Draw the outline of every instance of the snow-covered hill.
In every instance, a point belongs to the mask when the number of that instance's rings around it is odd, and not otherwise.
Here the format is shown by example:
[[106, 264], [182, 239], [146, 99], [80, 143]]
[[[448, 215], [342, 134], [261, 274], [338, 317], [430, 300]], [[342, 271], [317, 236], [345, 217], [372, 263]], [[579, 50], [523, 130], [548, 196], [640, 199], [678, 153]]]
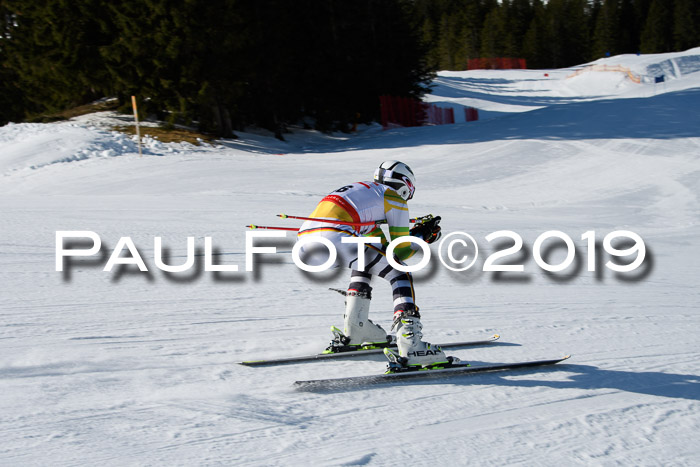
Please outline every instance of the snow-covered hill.
[[[109, 113], [53, 124], [11, 124], [0, 128], [1, 300], [0, 311], [0, 465], [184, 465], [201, 464], [246, 465], [505, 465], [697, 465], [700, 461], [700, 396], [699, 293], [700, 202], [700, 48], [677, 54], [613, 57], [594, 63], [625, 67], [644, 79], [664, 74], [664, 83], [633, 82], [623, 73], [590, 70], [571, 77], [579, 69], [442, 72], [428, 101], [443, 105], [479, 107], [480, 122], [385, 131], [374, 125], [351, 135], [322, 135], [298, 129], [285, 143], [257, 133], [211, 145], [165, 144], [149, 138], [142, 158], [133, 139], [102, 126]], [[378, 162], [401, 158], [416, 171], [418, 187], [411, 214], [441, 214], [445, 233], [463, 231], [475, 236], [482, 250], [476, 268], [457, 274], [437, 263], [415, 277], [427, 340], [438, 343], [501, 333], [502, 344], [450, 352], [475, 364], [574, 354], [569, 364], [545, 370], [463, 377], [440, 384], [424, 382], [326, 394], [293, 392], [294, 380], [369, 374], [383, 371], [383, 358], [255, 369], [234, 364], [240, 360], [319, 351], [330, 339], [329, 325], [342, 323], [343, 299], [326, 288], [346, 286], [347, 270], [311, 277], [298, 270], [291, 260], [292, 235], [275, 243], [280, 252], [256, 264], [256, 272], [245, 272], [245, 224], [297, 226], [276, 213], [307, 215], [323, 195], [349, 182], [370, 178]], [[634, 231], [644, 239], [648, 255], [639, 271], [616, 274], [599, 261], [594, 272], [588, 271], [586, 231], [595, 231], [597, 240], [616, 230]], [[550, 229], [565, 232], [576, 244], [576, 262], [562, 273], [548, 274], [535, 263], [532, 251], [537, 236]], [[61, 230], [98, 232], [104, 247], [100, 258], [70, 261], [63, 273], [55, 271], [55, 234]], [[524, 265], [524, 273], [499, 275], [481, 271], [485, 258], [496, 249], [484, 237], [498, 230], [511, 230], [523, 237], [525, 250], [509, 258]], [[149, 269], [101, 270], [121, 237], [131, 236]], [[154, 239], [160, 236], [173, 264], [185, 262], [187, 236], [194, 236], [199, 255], [192, 271], [167, 274], [155, 268]], [[376, 278], [372, 317], [387, 327], [391, 318], [390, 287]], [[202, 253], [206, 236], [213, 238], [216, 263], [239, 265], [239, 273], [204, 272]], [[565, 252], [556, 248], [548, 259], [553, 264], [562, 261]]]

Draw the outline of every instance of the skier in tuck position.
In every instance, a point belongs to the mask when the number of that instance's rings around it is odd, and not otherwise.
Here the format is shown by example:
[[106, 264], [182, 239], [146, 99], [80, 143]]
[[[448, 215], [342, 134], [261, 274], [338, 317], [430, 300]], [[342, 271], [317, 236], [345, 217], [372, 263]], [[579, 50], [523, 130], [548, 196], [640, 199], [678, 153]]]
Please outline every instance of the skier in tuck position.
[[[411, 230], [407, 201], [413, 197], [415, 190], [415, 175], [404, 162], [384, 161], [374, 173], [374, 181], [357, 182], [341, 187], [322, 199], [309, 217], [326, 221], [307, 220], [301, 227], [298, 234], [299, 239], [309, 236], [322, 236], [334, 243], [338, 256], [335, 267], [342, 265], [352, 269], [350, 283], [346, 295], [343, 331], [332, 326], [334, 338], [326, 352], [331, 353], [370, 347], [387, 347], [392, 339], [383, 328], [368, 319], [371, 296], [370, 280], [375, 274], [392, 285], [394, 310], [392, 330], [396, 330], [397, 352], [388, 347], [384, 351], [395, 369], [438, 366], [453, 361], [438, 347], [422, 341], [422, 327], [419, 310], [414, 301], [414, 289], [411, 274], [394, 269], [386, 258], [386, 247], [391, 240], [408, 235], [421, 238], [430, 244], [440, 237], [440, 217], [427, 216], [419, 220]], [[358, 269], [358, 244], [341, 242], [343, 237], [380, 237], [381, 243], [364, 245], [365, 266], [363, 271]], [[394, 248], [394, 258], [398, 263], [411, 257], [420, 246], [405, 241]], [[313, 243], [305, 243], [299, 250], [307, 265], [324, 262], [312, 259]], [[390, 239], [386, 238], [381, 228], [372, 222], [387, 223]]]

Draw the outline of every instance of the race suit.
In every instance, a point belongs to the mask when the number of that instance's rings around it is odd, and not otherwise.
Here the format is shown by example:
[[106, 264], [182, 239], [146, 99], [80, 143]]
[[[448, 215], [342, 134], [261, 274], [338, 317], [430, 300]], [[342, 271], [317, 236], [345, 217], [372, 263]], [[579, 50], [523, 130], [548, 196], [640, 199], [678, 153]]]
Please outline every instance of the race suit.
[[[409, 213], [407, 203], [391, 187], [372, 181], [364, 181], [344, 186], [323, 198], [309, 217], [320, 219], [358, 224], [375, 221], [382, 221], [388, 226], [389, 238], [386, 237], [380, 226], [374, 224], [365, 226], [313, 221], [307, 221], [302, 225], [298, 234], [299, 238], [311, 235], [322, 236], [328, 239], [335, 245], [339, 257], [334, 267], [343, 266], [352, 268], [350, 290], [367, 291], [372, 277], [376, 275], [388, 281], [392, 285], [394, 312], [415, 309], [413, 281], [410, 273], [400, 271], [392, 267], [386, 258], [385, 249], [390, 241], [409, 234]], [[380, 237], [381, 244], [369, 244], [364, 247], [365, 257], [365, 269], [361, 272], [357, 267], [359, 245], [340, 241], [344, 237], [358, 237], [360, 236]], [[394, 251], [394, 259], [399, 263], [411, 257], [416, 251], [410, 242], [398, 243]], [[303, 262], [310, 264], [323, 264], [323, 260], [307, 259]], [[301, 249], [301, 256], [311, 252], [306, 244]]]

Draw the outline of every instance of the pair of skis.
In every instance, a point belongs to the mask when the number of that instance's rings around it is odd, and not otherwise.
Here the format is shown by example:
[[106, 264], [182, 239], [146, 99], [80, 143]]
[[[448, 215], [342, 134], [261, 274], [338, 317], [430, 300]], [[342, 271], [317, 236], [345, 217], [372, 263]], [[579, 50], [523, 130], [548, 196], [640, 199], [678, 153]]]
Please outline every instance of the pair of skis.
[[[301, 381], [296, 381], [294, 385], [296, 389], [306, 391], [323, 391], [354, 388], [393, 382], [400, 382], [417, 378], [426, 379], [440, 379], [458, 375], [511, 370], [552, 365], [567, 360], [571, 356], [566, 356], [554, 359], [513, 362], [471, 366], [467, 363], [458, 363], [444, 369], [427, 369], [375, 375]], [[253, 367], [271, 366], [325, 360], [357, 357], [383, 353], [384, 348], [374, 348], [374, 349], [351, 351], [326, 354], [318, 354], [276, 359], [254, 360], [238, 362], [242, 365]], [[501, 337], [496, 334], [486, 339], [440, 344], [443, 349], [487, 345], [495, 342]], [[391, 344], [390, 348], [396, 348], [395, 344]]]

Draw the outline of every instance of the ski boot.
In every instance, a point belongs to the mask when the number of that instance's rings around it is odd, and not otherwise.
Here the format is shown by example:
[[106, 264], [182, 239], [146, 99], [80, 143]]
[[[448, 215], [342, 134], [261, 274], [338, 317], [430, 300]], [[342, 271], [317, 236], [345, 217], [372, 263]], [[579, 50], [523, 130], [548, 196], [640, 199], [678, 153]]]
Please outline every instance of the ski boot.
[[363, 350], [386, 347], [391, 343], [392, 339], [382, 327], [368, 319], [371, 296], [371, 287], [367, 290], [362, 292], [352, 289], [340, 292], [346, 296], [346, 310], [344, 316], [344, 327], [342, 331], [334, 326], [330, 327], [334, 337], [329, 346], [323, 353], [332, 353], [355, 350]]
[[422, 325], [420, 321], [420, 315], [417, 309], [396, 312], [392, 330], [396, 327], [396, 335], [398, 351], [388, 348], [383, 349], [389, 361], [386, 374], [408, 371], [440, 369], [450, 367], [455, 363], [459, 363], [459, 359], [445, 355], [441, 348], [422, 341]]

